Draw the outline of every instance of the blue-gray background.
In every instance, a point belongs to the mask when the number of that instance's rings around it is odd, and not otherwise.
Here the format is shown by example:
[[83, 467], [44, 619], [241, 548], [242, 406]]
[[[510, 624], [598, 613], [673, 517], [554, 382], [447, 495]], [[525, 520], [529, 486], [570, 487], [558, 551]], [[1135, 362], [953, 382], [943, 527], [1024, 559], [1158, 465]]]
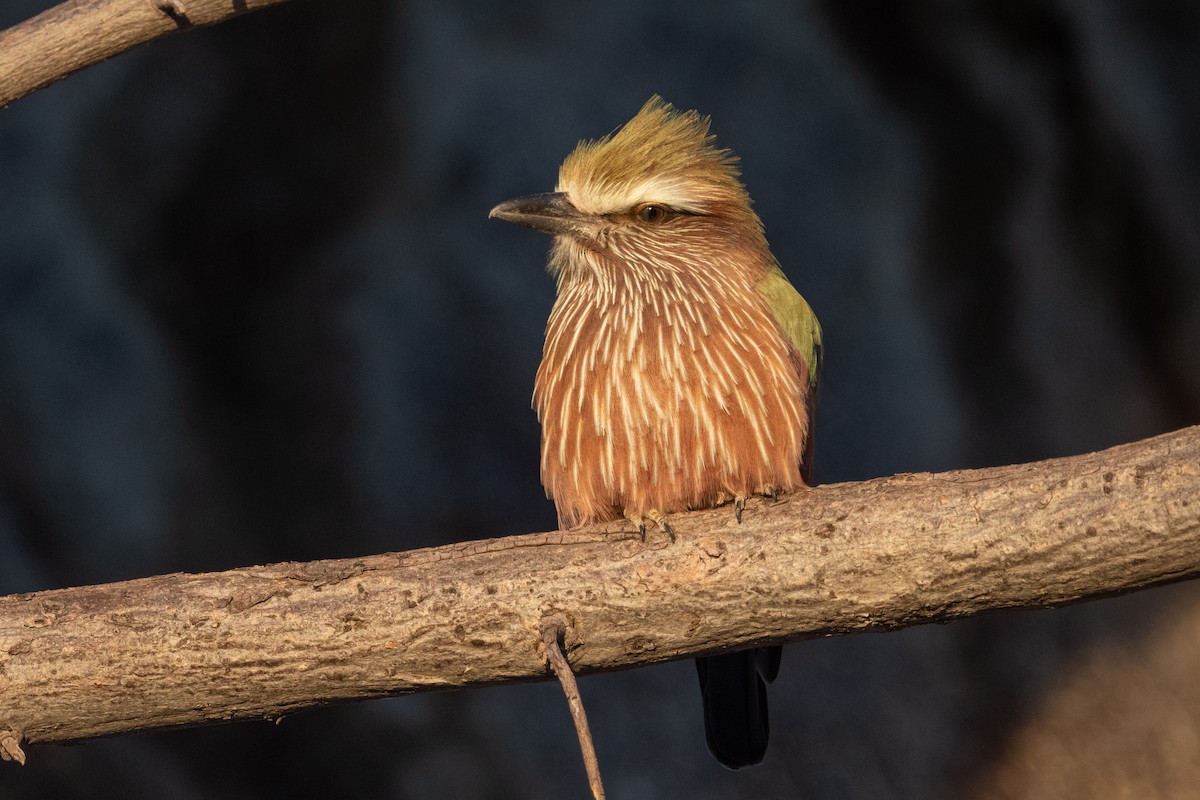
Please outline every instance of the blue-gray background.
[[[158, 42], [73, 77], [0, 111], [0, 593], [277, 561], [338, 557], [553, 528], [554, 514], [537, 481], [538, 429], [528, 401], [554, 287], [543, 271], [546, 239], [485, 218], [496, 201], [553, 187], [558, 163], [579, 138], [601, 136], [628, 119], [652, 93], [711, 115], [720, 141], [735, 150], [777, 256], [823, 320], [828, 348], [815, 469], [819, 482], [1018, 462], [1097, 449], [1200, 421], [1200, 11], [1193, 2], [990, 3], [586, 3], [351, 0], [292, 4]], [[792, 645], [772, 697], [774, 740], [766, 765], [735, 775], [706, 755], [692, 664], [682, 662], [582, 681], [610, 794], [615, 798], [1105, 796], [1086, 782], [1115, 769], [1136, 787], [1200, 756], [1200, 697], [1187, 681], [1146, 680], [1169, 694], [1174, 738], [1159, 746], [1157, 722], [1115, 709], [1091, 718], [1127, 680], [1083, 681], [1074, 718], [1056, 701], [1113, 646], [1186, 664], [1163, 627], [1200, 618], [1197, 592], [1180, 586], [1054, 612], [1012, 613], [954, 624]], [[255, 723], [31, 749], [29, 767], [0, 769], [0, 797], [151, 797], [559, 798], [586, 793], [576, 745], [557, 686], [547, 684], [376, 701]], [[7, 0], [0, 26], [14, 24], [49, 4]], [[1031, 746], [1030, 732], [1062, 729], [1059, 739]], [[1047, 771], [1066, 776], [1057, 795], [1042, 787]], [[1049, 769], [1031, 757], [1060, 748]]]

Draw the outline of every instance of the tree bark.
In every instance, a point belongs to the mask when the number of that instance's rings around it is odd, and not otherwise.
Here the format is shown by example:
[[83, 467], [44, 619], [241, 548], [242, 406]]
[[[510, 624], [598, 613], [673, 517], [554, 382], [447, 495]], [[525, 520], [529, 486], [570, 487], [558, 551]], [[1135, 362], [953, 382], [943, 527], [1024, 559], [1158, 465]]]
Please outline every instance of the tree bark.
[[285, 0], [69, 0], [0, 33], [0, 108], [78, 71], [141, 44], [179, 30], [218, 23], [244, 13], [280, 3]]
[[531, 534], [360, 558], [250, 567], [209, 574], [174, 574], [103, 585], [0, 597], [0, 752], [20, 752], [19, 742], [60, 742], [125, 732], [243, 718], [269, 718], [314, 705], [430, 690], [547, 679], [540, 623], [558, 613], [570, 623], [564, 640], [576, 673], [612, 670], [749, 646], [943, 621], [1008, 607], [1049, 607], [1200, 575], [1200, 426], [1095, 453], [1022, 465], [935, 474], [915, 474], [819, 487], [774, 500], [751, 500], [739, 526], [730, 507], [672, 516], [675, 539], [653, 531], [645, 539], [617, 522], [574, 531]]

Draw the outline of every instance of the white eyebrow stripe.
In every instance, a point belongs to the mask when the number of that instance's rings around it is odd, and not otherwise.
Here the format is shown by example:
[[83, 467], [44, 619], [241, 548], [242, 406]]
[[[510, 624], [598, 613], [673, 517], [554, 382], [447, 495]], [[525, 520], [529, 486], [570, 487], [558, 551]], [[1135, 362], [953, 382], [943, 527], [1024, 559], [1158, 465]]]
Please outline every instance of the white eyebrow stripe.
[[689, 192], [686, 182], [676, 177], [662, 176], [653, 176], [628, 190], [626, 207], [631, 207], [643, 202], [657, 202], [681, 210], [695, 212], [702, 210], [696, 202], [694, 189]]
[[582, 212], [594, 214], [605, 214], [625, 211], [639, 204], [649, 202], [659, 203], [676, 209], [693, 213], [700, 213], [704, 211], [703, 205], [696, 201], [694, 185], [689, 192], [688, 182], [676, 176], [652, 176], [630, 187], [621, 187], [592, 183], [577, 187], [560, 185], [557, 189], [568, 193], [573, 204]]

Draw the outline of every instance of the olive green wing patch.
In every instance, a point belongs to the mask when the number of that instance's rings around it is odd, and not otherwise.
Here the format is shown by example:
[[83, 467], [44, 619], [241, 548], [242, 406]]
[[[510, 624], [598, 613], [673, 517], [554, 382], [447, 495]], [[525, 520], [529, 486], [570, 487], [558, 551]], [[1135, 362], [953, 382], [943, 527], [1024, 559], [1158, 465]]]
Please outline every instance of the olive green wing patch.
[[823, 356], [822, 349], [822, 330], [816, 316], [807, 302], [790, 283], [777, 263], [763, 279], [759, 287], [778, 323], [790, 339], [798, 354], [804, 361], [809, 373], [810, 387], [813, 398], [819, 383]]

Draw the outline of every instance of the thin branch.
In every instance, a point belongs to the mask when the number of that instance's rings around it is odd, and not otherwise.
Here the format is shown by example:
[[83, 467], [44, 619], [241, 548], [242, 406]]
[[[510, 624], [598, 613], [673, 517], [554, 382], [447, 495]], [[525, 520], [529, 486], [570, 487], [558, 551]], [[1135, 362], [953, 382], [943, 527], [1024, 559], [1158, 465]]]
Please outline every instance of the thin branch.
[[594, 746], [581, 696], [570, 665], [563, 650], [567, 627], [566, 617], [556, 612], [543, 620], [541, 628], [543, 643], [549, 665], [562, 686], [576, 730], [587, 775], [594, 800], [604, 800], [605, 796]]
[[245, 13], [281, 3], [286, 0], [69, 0], [0, 33], [0, 108], [78, 71], [139, 45], [180, 30], [215, 24]]
[[0, 732], [7, 731], [5, 752], [19, 753], [21, 743], [60, 742], [125, 732], [243, 718], [274, 718], [313, 705], [430, 690], [547, 679], [541, 621], [559, 612], [570, 619], [572, 667], [579, 675], [770, 643], [943, 621], [1008, 607], [1049, 607], [1200, 575], [1200, 426], [1098, 453], [984, 470], [909, 475], [827, 486], [768, 501], [751, 501], [739, 526], [730, 507], [672, 516], [675, 539], [653, 533], [645, 540], [618, 522], [576, 531], [533, 534], [353, 559], [249, 567], [217, 573], [167, 575], [105, 585], [52, 590], [0, 598]]

